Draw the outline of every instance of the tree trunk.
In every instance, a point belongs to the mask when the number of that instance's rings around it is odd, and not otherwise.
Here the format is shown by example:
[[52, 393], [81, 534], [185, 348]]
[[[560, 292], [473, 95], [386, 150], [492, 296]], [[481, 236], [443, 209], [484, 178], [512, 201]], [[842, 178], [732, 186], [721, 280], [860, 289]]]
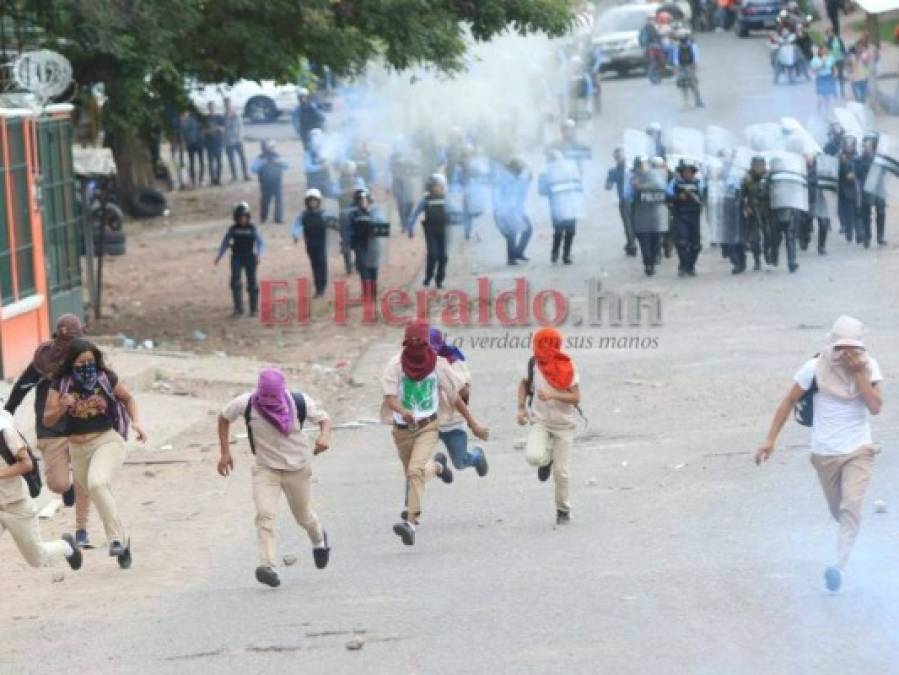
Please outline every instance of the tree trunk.
[[135, 131], [126, 131], [121, 133], [112, 134], [108, 135], [108, 143], [113, 153], [117, 168], [116, 185], [120, 203], [127, 209], [132, 194], [139, 188], [155, 187], [155, 177], [148, 146]]

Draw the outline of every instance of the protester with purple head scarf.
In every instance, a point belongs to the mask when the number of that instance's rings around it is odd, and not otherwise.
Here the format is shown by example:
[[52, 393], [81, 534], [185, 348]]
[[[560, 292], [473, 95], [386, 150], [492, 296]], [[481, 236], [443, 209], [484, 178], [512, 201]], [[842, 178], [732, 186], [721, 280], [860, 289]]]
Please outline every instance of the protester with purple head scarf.
[[[274, 368], [266, 368], [260, 372], [255, 390], [236, 397], [223, 408], [217, 423], [221, 455], [218, 465], [219, 474], [227, 477], [235, 468], [230, 449], [230, 425], [242, 417], [246, 425], [250, 450], [256, 456], [252, 474], [259, 558], [256, 577], [259, 582], [273, 587], [280, 586], [280, 578], [274, 569], [276, 556], [274, 523], [278, 502], [283, 491], [293, 515], [299, 525], [305, 529], [313, 547], [313, 557], [316, 567], [322, 569], [328, 565], [330, 550], [327, 536], [311, 506], [311, 458], [329, 449], [332, 424], [327, 413], [308, 395], [289, 390], [283, 372]], [[305, 421], [319, 426], [319, 434], [312, 449], [302, 429]]]
[[[474, 466], [479, 476], [484, 477], [488, 471], [488, 463], [485, 450], [479, 445], [469, 448], [465, 417], [455, 408], [447, 408], [440, 418], [444, 420], [439, 427], [439, 437], [448, 451], [451, 460], [456, 470], [461, 470]], [[469, 404], [472, 377], [463, 353], [458, 347], [448, 344], [443, 333], [439, 329], [432, 327], [429, 334], [430, 345], [439, 357], [445, 359], [463, 384], [458, 394], [465, 403]]]

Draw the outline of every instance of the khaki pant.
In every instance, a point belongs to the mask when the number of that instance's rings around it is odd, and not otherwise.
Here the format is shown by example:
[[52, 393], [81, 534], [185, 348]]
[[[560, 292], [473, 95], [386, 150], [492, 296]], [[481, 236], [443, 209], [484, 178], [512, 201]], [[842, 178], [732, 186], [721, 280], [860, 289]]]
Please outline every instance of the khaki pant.
[[59, 438], [43, 438], [37, 440], [37, 447], [41, 454], [44, 461], [44, 468], [47, 487], [54, 493], [61, 494], [65, 492], [74, 484], [76, 500], [75, 505], [75, 530], [86, 530], [90, 508], [90, 497], [87, 489], [72, 477], [68, 437]]
[[279, 499], [282, 491], [285, 495], [292, 513], [297, 523], [306, 530], [308, 536], [313, 545], [320, 545], [323, 540], [323, 532], [317, 516], [310, 504], [312, 468], [308, 465], [303, 469], [296, 471], [275, 470], [258, 464], [253, 467], [252, 474], [253, 497], [256, 509], [255, 523], [257, 530], [259, 565], [275, 567], [276, 545], [274, 523]]
[[867, 446], [846, 455], [830, 456], [812, 454], [810, 459], [817, 473], [832, 516], [839, 524], [839, 531], [837, 549], [837, 566], [841, 569], [845, 568], [860, 526], [862, 505], [867, 487], [872, 475], [875, 451], [873, 447]]
[[422, 501], [425, 482], [437, 475], [437, 464], [431, 459], [439, 440], [439, 429], [438, 424], [436, 420], [414, 431], [393, 426], [393, 437], [407, 480], [407, 506], [409, 521], [416, 523], [422, 511]]
[[542, 467], [552, 462], [552, 473], [555, 483], [555, 499], [557, 510], [568, 513], [571, 509], [569, 498], [569, 453], [574, 434], [574, 429], [553, 429], [535, 421], [530, 428], [526, 449], [526, 460], [533, 466]]
[[40, 534], [37, 516], [31, 499], [23, 499], [12, 503], [0, 506], [0, 536], [7, 529], [27, 563], [33, 567], [46, 566], [57, 560], [63, 560], [68, 552], [68, 547], [64, 541], [43, 542]]
[[86, 487], [102, 521], [108, 544], [115, 540], [127, 546], [128, 539], [123, 525], [119, 517], [111, 486], [113, 478], [124, 462], [126, 447], [122, 438], [115, 430], [108, 430], [79, 442], [69, 439], [69, 450], [71, 454], [73, 474], [76, 482]]

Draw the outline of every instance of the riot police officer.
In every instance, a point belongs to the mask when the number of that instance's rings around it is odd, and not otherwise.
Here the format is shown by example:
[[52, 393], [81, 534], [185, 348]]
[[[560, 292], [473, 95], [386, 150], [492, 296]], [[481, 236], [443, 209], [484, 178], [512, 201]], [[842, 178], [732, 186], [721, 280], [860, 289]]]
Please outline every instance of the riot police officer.
[[765, 160], [763, 156], [754, 156], [751, 161], [750, 171], [743, 181], [740, 189], [742, 201], [743, 229], [743, 240], [753, 255], [755, 272], [761, 269], [761, 260], [763, 250], [765, 262], [769, 262], [771, 233], [769, 188]]
[[229, 228], [223, 238], [214, 264], [217, 265], [230, 246], [231, 252], [231, 271], [230, 284], [233, 300], [233, 316], [237, 317], [243, 315], [242, 286], [242, 274], [246, 276], [250, 313], [251, 317], [256, 316], [258, 305], [258, 291], [256, 271], [264, 249], [264, 243], [256, 227], [251, 221], [250, 206], [245, 202], [239, 202], [233, 209], [233, 223]]
[[406, 225], [406, 231], [411, 239], [414, 234], [414, 225], [419, 216], [424, 214], [423, 226], [425, 237], [427, 254], [425, 278], [423, 284], [427, 288], [434, 279], [437, 289], [442, 288], [446, 273], [448, 260], [447, 241], [447, 230], [448, 220], [446, 204], [446, 180], [442, 174], [432, 174], [428, 184], [428, 192], [421, 200], [415, 209]]
[[799, 269], [797, 258], [797, 231], [799, 221], [808, 210], [808, 192], [805, 162], [801, 155], [789, 152], [779, 152], [771, 158], [769, 195], [772, 214], [772, 235], [770, 241], [769, 263], [777, 266], [781, 241], [785, 242], [789, 270], [792, 274]]
[[679, 261], [678, 276], [695, 276], [695, 264], [701, 249], [700, 228], [700, 218], [702, 207], [702, 186], [697, 176], [697, 165], [690, 160], [681, 160], [677, 167], [677, 175], [670, 182], [666, 191], [671, 203], [673, 218], [674, 241]]
[[605, 190], [616, 189], [618, 199], [619, 211], [624, 231], [626, 243], [624, 249], [627, 256], [635, 257], [637, 252], [636, 241], [632, 227], [630, 208], [624, 194], [628, 171], [623, 147], [616, 147], [613, 153], [614, 165], [608, 171], [605, 184]]
[[352, 235], [352, 229], [350, 225], [350, 215], [356, 207], [357, 191], [368, 187], [363, 179], [358, 175], [356, 162], [351, 161], [344, 161], [341, 166], [337, 181], [337, 199], [339, 210], [338, 214], [340, 241], [340, 249], [344, 264], [346, 274], [350, 275], [353, 271], [353, 247], [351, 243]]
[[362, 295], [373, 300], [377, 297], [377, 278], [380, 259], [380, 241], [374, 230], [376, 219], [371, 210], [371, 197], [369, 191], [365, 188], [360, 188], [354, 191], [354, 207], [349, 216], [349, 224], [352, 248], [355, 254], [356, 266], [360, 276], [362, 288]]
[[857, 175], [857, 159], [856, 140], [854, 136], [844, 135], [841, 150], [838, 157], [839, 163], [839, 191], [838, 210], [841, 230], [846, 238], [847, 242], [851, 242], [854, 235], [858, 244], [863, 243], [863, 234], [858, 221], [860, 201], [860, 186]]
[[563, 264], [568, 265], [572, 264], [571, 250], [576, 228], [576, 221], [582, 208], [583, 189], [577, 164], [574, 160], [566, 159], [559, 150], [550, 150], [547, 154], [548, 160], [545, 173], [539, 177], [539, 193], [548, 199], [553, 232], [551, 259], [553, 263], [558, 262], [561, 246]]
[[[885, 212], [886, 204], [883, 196], [862, 190], [860, 199], [861, 205], [859, 224], [863, 243], [867, 249], [870, 245], [872, 234], [872, 208], [875, 213], [877, 243], [881, 246], [885, 245]], [[872, 136], [863, 138], [862, 151], [856, 161], [856, 174], [859, 187], [863, 188], [875, 156], [877, 138]]]
[[632, 175], [626, 186], [625, 194], [631, 206], [631, 217], [636, 237], [639, 243], [646, 276], [653, 276], [660, 252], [662, 236], [668, 231], [669, 219], [666, 197], [667, 174], [664, 169], [650, 167], [643, 158], [637, 157], [634, 161]]

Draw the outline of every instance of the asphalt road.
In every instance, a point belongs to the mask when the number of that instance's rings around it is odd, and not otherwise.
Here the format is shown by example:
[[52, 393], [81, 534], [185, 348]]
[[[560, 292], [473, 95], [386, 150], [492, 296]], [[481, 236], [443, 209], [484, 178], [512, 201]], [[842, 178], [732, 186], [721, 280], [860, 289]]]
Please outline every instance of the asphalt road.
[[[209, 573], [161, 589], [143, 588], [139, 601], [115, 602], [118, 584], [141, 585], [140, 565], [126, 578], [111, 574], [107, 591], [88, 607], [67, 606], [61, 585], [60, 611], [44, 618], [40, 632], [12, 622], [0, 643], [0, 672], [187, 673], [699, 673], [704, 674], [899, 673], [899, 523], [899, 467], [894, 450], [899, 424], [890, 397], [873, 428], [883, 446], [845, 591], [835, 596], [824, 592], [821, 574], [831, 559], [835, 532], [808, 461], [804, 429], [791, 425], [770, 465], [758, 470], [750, 459], [796, 367], [819, 348], [828, 326], [841, 312], [856, 315], [871, 326], [870, 346], [890, 381], [897, 378], [899, 323], [889, 291], [899, 277], [897, 248], [865, 251], [835, 240], [827, 257], [804, 253], [795, 276], [780, 269], [733, 277], [714, 249], [704, 249], [696, 279], [678, 280], [672, 260], [649, 282], [636, 262], [621, 254], [622, 238], [614, 202], [602, 193], [592, 217], [579, 228], [573, 267], [550, 267], [545, 205], [534, 211], [539, 226], [526, 268], [507, 269], [488, 223], [468, 265], [451, 259], [451, 283], [471, 287], [471, 273], [488, 275], [497, 291], [510, 287], [515, 274], [525, 275], [534, 288], [558, 288], [577, 298], [591, 275], [619, 294], [648, 290], [661, 295], [663, 325], [620, 328], [605, 326], [570, 328], [572, 335], [657, 338], [655, 349], [576, 349], [589, 428], [580, 430], [572, 461], [573, 523], [556, 530], [550, 485], [539, 484], [514, 442], [524, 436], [514, 424], [514, 388], [525, 367], [526, 352], [512, 349], [468, 349], [475, 378], [473, 409], [492, 426], [491, 474], [482, 480], [467, 471], [452, 485], [428, 484], [424, 522], [414, 549], [404, 548], [390, 531], [401, 502], [402, 476], [386, 429], [342, 432], [334, 449], [316, 463], [315, 503], [333, 541], [333, 564], [323, 573], [312, 569], [304, 539], [283, 511], [278, 524], [283, 551], [301, 554], [301, 565], [284, 570], [281, 589], [263, 589], [252, 579], [255, 551], [247, 472], [237, 475], [223, 500], [246, 500], [244, 517], [223, 522], [193, 549], [171, 551], [172, 566], [185, 556], [207, 556]], [[741, 126], [790, 114], [803, 120], [815, 103], [810, 85], [771, 87], [764, 43], [725, 35], [702, 36], [704, 111], [685, 110], [672, 83], [653, 88], [643, 77], [605, 83], [604, 110], [592, 140], [603, 167], [623, 127], [662, 124]], [[359, 368], [363, 379], [382, 365], [384, 349], [373, 349]], [[462, 338], [504, 335], [502, 328], [458, 332]], [[872, 499], [886, 499], [891, 511], [874, 516]], [[355, 634], [365, 641], [360, 652], [344, 648]], [[373, 405], [359, 416], [374, 417], [378, 389], [370, 385]]]

